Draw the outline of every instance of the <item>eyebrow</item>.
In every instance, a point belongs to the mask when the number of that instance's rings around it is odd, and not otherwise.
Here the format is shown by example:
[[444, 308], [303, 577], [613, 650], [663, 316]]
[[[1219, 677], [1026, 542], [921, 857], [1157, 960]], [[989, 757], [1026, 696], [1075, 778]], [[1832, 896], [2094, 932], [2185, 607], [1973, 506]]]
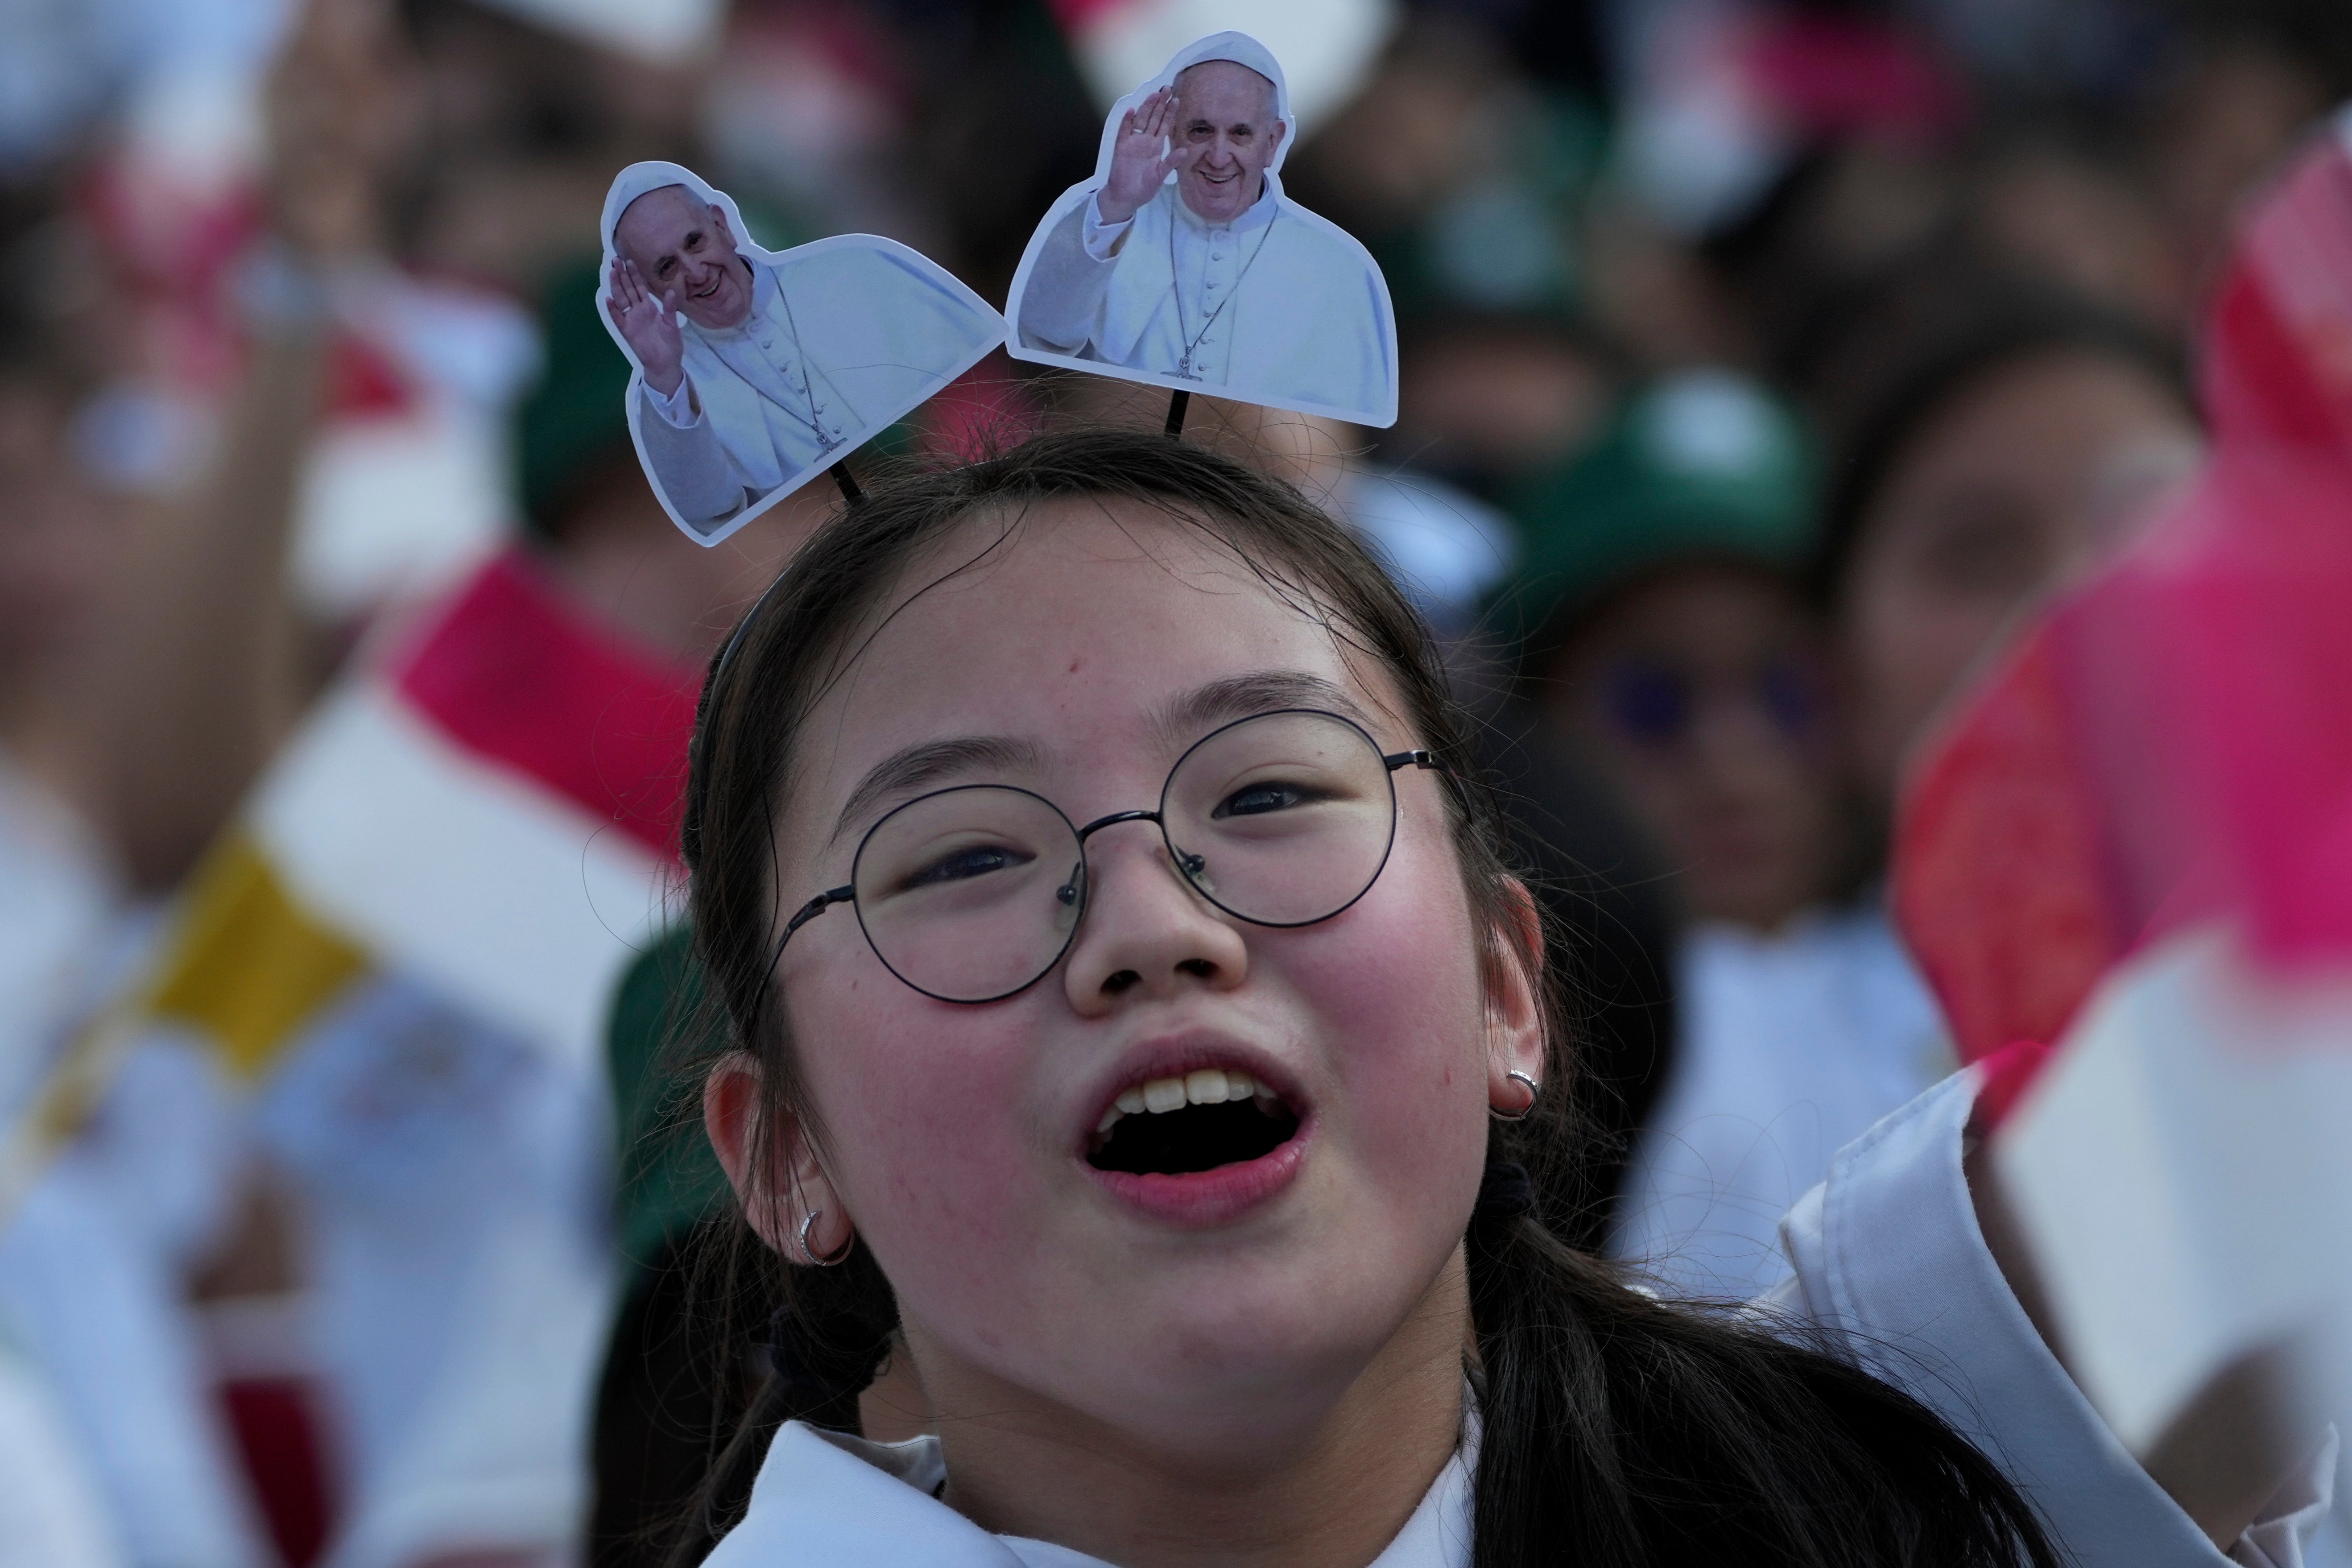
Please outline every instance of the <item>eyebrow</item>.
[[1153, 726], [1172, 747], [1189, 744], [1213, 728], [1255, 714], [1287, 709], [1318, 709], [1339, 713], [1370, 729], [1373, 721], [1344, 688], [1322, 677], [1300, 670], [1265, 669], [1228, 677], [1204, 684], [1161, 705]]
[[[1011, 772], [1038, 772], [1045, 765], [1044, 749], [1033, 741], [1017, 737], [974, 735], [918, 742], [891, 754], [864, 773], [849, 795], [826, 841], [829, 846], [839, 842], [850, 829], [893, 796], [935, 787], [972, 775], [991, 777]], [[1181, 750], [1222, 725], [1259, 713], [1298, 708], [1318, 709], [1342, 714], [1370, 730], [1374, 721], [1344, 688], [1322, 677], [1298, 670], [1267, 669], [1223, 678], [1171, 699], [1153, 717], [1152, 727], [1172, 751]]]
[[1034, 772], [1043, 766], [1043, 750], [1032, 741], [1003, 736], [964, 736], [916, 743], [893, 753], [865, 773], [843, 806], [827, 843], [836, 843], [851, 826], [891, 796], [944, 784], [970, 774], [994, 774], [1021, 770]]

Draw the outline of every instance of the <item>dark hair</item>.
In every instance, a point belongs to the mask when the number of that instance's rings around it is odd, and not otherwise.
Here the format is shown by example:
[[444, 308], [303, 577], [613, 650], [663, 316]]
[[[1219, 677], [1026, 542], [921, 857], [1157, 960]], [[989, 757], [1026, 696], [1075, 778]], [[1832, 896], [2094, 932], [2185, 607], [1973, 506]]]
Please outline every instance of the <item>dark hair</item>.
[[[1478, 1568], [1718, 1560], [1747, 1563], [2055, 1565], [2031, 1510], [1992, 1464], [1916, 1400], [1817, 1347], [1726, 1313], [1667, 1306], [1629, 1287], [1618, 1268], [1568, 1247], [1552, 1229], [1572, 1148], [1564, 1045], [1554, 1029], [1546, 1091], [1529, 1120], [1492, 1127], [1488, 1174], [1467, 1248], [1477, 1351], [1468, 1365], [1484, 1426], [1474, 1500]], [[772, 846], [799, 728], [855, 654], [852, 637], [882, 614], [918, 553], [975, 521], [971, 561], [1008, 546], [1035, 504], [1066, 499], [1136, 503], [1236, 555], [1272, 590], [1389, 672], [1419, 744], [1435, 752], [1465, 786], [1447, 795], [1488, 982], [1522, 961], [1499, 817], [1473, 771], [1431, 640], [1402, 595], [1348, 533], [1287, 485], [1199, 447], [1135, 431], [1086, 430], [1039, 436], [995, 460], [879, 481], [810, 542], [714, 665], [698, 726], [685, 823], [693, 931], [734, 1045], [761, 1061], [769, 1118], [801, 1110], [801, 1079], [770, 975], [781, 912]], [[694, 1562], [740, 1510], [761, 1450], [777, 1425], [829, 1403], [835, 1422], [854, 1424], [853, 1395], [887, 1353], [897, 1318], [889, 1285], [861, 1243], [840, 1268], [782, 1269], [798, 1322], [776, 1375], [719, 1462], [677, 1561]]]
[[1808, 580], [1817, 602], [1833, 607], [1842, 597], [1872, 510], [1885, 484], [1923, 432], [1946, 407], [1999, 370], [2032, 357], [2071, 351], [2095, 354], [2138, 369], [2176, 396], [2192, 416], [2195, 409], [2180, 353], [2173, 342], [2134, 318], [2042, 285], [1964, 264], [1929, 266], [1881, 282], [1865, 300], [1852, 301], [1844, 351], [1828, 353], [1817, 376], [1832, 461], [1828, 494]]

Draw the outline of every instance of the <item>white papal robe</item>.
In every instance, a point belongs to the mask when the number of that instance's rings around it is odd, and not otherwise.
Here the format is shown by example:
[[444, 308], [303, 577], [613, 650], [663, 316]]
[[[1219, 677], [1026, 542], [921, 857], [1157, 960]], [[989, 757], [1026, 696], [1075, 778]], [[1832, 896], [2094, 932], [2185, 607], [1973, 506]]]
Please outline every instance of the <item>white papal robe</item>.
[[1021, 343], [1029, 350], [1171, 376], [1189, 375], [1235, 399], [1301, 408], [1381, 426], [1394, 421], [1396, 383], [1392, 314], [1385, 285], [1367, 253], [1341, 229], [1284, 197], [1277, 178], [1268, 174], [1259, 201], [1228, 225], [1207, 222], [1191, 210], [1172, 179], [1122, 225], [1104, 223], [1094, 194], [1075, 205], [1046, 234], [1024, 281], [1017, 314]]
[[998, 321], [940, 279], [922, 271], [919, 258], [858, 236], [790, 251], [774, 263], [742, 258], [753, 276], [753, 309], [740, 326], [717, 331], [682, 321], [685, 378], [668, 397], [641, 384], [637, 430], [648, 468], [674, 511], [699, 531], [708, 532], [816, 464], [836, 459], [939, 389], [998, 340]]

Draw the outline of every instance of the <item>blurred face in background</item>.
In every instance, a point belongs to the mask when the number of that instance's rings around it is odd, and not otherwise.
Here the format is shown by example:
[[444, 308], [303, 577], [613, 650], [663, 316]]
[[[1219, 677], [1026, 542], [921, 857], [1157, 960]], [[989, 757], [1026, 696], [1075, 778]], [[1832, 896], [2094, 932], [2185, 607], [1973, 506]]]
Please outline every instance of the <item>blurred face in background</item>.
[[1562, 461], [1593, 434], [1612, 405], [1612, 377], [1595, 353], [1550, 329], [1506, 319], [1438, 330], [1418, 336], [1403, 357], [1399, 426], [1382, 439], [1382, 451], [1480, 489], [1498, 489]]
[[734, 238], [719, 207], [700, 202], [682, 184], [653, 190], [631, 202], [614, 226], [616, 247], [636, 266], [647, 287], [656, 295], [676, 299], [679, 310], [693, 322], [709, 330], [725, 330], [739, 325], [749, 315], [752, 303], [751, 277], [738, 254]]
[[1771, 930], [1826, 892], [1837, 868], [1837, 797], [1821, 640], [1794, 587], [1755, 569], [1727, 564], [1679, 567], [1622, 593], [1586, 622], [1549, 668], [1549, 715], [1606, 774], [1673, 868], [1686, 908], [1694, 917]]
[[423, 108], [404, 183], [400, 253], [429, 274], [450, 274], [496, 282], [522, 298], [532, 298], [551, 267], [599, 247], [598, 220], [614, 170], [638, 160], [678, 158], [695, 145], [707, 65], [647, 61], [628, 49], [599, 47], [556, 26], [542, 26], [489, 5], [446, 3], [395, 6], [416, 51]]
[[2147, 366], [2096, 350], [2060, 347], [2002, 363], [1961, 384], [1913, 433], [1865, 510], [1841, 596], [1840, 653], [1852, 702], [1853, 742], [1863, 784], [1881, 802], [1891, 802], [1905, 758], [1973, 666], [1985, 658], [2022, 607], [2118, 546], [2146, 522], [2158, 500], [2189, 474], [2199, 456], [2200, 432], [2178, 395]]
[[119, 542], [121, 521], [116, 508], [92, 486], [71, 458], [68, 411], [61, 399], [47, 386], [0, 380], [0, 699], [15, 695], [15, 688], [65, 652], [91, 611]]
[[1192, 66], [1177, 78], [1178, 110], [1171, 149], [1195, 149], [1196, 155], [1179, 174], [1179, 191], [1193, 214], [1211, 223], [1231, 223], [1255, 204], [1263, 192], [1263, 176], [1281, 143], [1286, 127], [1276, 118], [1273, 84], [1265, 78], [1234, 62], [1218, 60]]
[[653, 494], [633, 449], [625, 443], [583, 466], [548, 521], [555, 547], [545, 555], [551, 567], [611, 626], [666, 659], [694, 668], [706, 664], [739, 617], [763, 591], [830, 509], [824, 492], [809, 486], [765, 510], [715, 546], [705, 547], [684, 539]]

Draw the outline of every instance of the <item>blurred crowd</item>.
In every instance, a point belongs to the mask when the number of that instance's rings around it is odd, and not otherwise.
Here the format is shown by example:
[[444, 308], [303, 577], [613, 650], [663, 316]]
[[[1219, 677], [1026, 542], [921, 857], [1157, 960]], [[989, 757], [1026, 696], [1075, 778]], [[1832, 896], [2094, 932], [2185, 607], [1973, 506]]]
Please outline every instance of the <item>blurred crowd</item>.
[[[316, 804], [315, 760], [378, 690], [497, 729], [452, 776], [553, 822], [605, 789], [646, 812], [645, 886], [663, 885], [684, 731], [701, 663], [833, 501], [816, 486], [709, 551], [685, 540], [646, 490], [622, 414], [627, 368], [594, 308], [599, 205], [622, 164], [674, 158], [732, 194], [764, 245], [861, 230], [912, 244], [1000, 305], [1034, 222], [1096, 159], [1105, 6], [1027, 0], [0, 0], [0, 1565], [404, 1568], [646, 1562], [737, 1392], [690, 1352], [697, 1291], [680, 1260], [719, 1197], [658, 1067], [694, 988], [655, 918], [604, 968], [561, 959], [515, 989], [563, 991], [594, 1026], [559, 1040], [352, 916], [338, 937], [288, 937], [304, 910], [446, 897], [402, 918], [461, 931], [499, 896], [500, 835], [461, 877], [402, 879], [435, 805], [392, 782]], [[1346, 58], [1287, 61], [1304, 120], [1286, 188], [1365, 241], [1385, 271], [1400, 320], [1401, 418], [1386, 431], [1196, 406], [1194, 432], [1273, 466], [1330, 505], [1394, 571], [1440, 635], [1513, 808], [1582, 1013], [1588, 1243], [1640, 1262], [1671, 1293], [1742, 1299], [1775, 1280], [1774, 1224], [1845, 1142], [1956, 1066], [1935, 1008], [1883, 906], [1887, 834], [1907, 761], [2033, 603], [2116, 548], [2200, 460], [2187, 339], [2242, 201], [2352, 91], [2352, 7], [2315, 0], [1327, 0]], [[1063, 418], [1160, 419], [1159, 396], [996, 354], [859, 460], [967, 456]], [[480, 620], [564, 664], [562, 701], [437, 646]], [[650, 761], [583, 735], [524, 742], [537, 713], [619, 712], [635, 692]], [[287, 858], [292, 820], [320, 823], [350, 887]], [[1126, 9], [1247, 28], [1250, 6], [1132, 0]]]

